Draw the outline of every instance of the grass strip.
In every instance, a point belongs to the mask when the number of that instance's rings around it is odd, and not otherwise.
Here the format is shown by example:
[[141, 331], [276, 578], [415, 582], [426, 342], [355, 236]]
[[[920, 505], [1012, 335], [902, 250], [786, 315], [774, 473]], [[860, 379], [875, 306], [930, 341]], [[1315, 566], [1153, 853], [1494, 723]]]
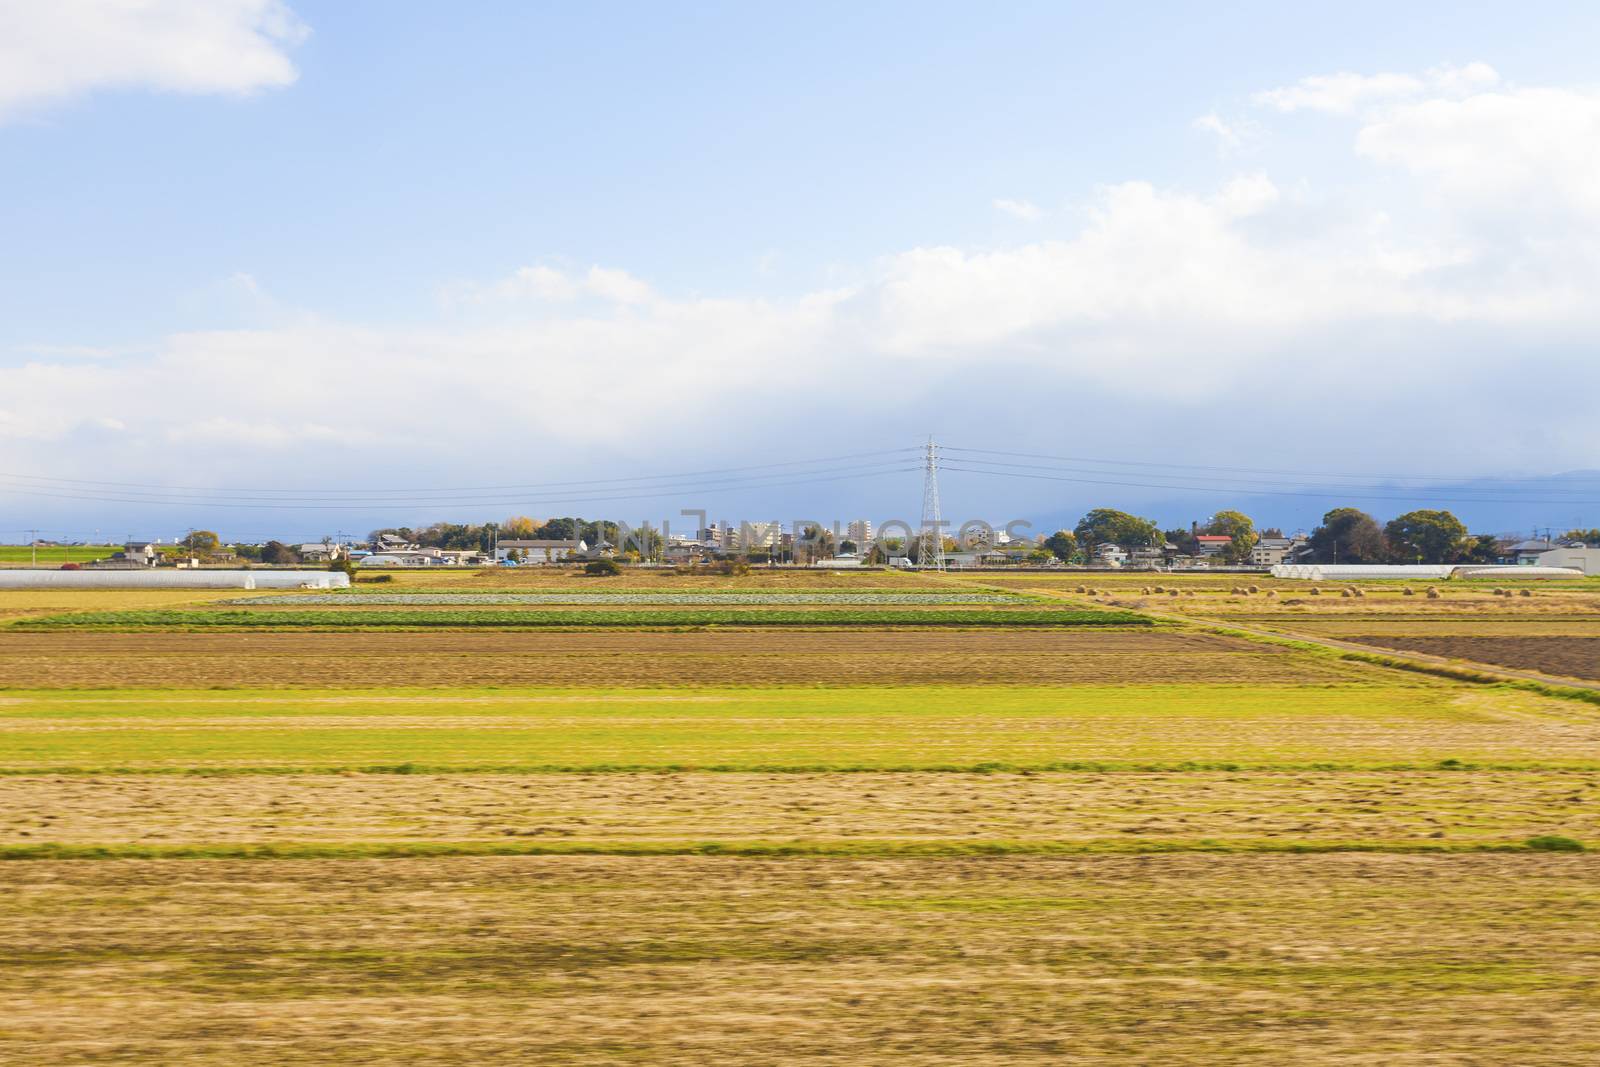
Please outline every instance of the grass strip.
[[1069, 610], [814, 610], [742, 611], [714, 610], [609, 611], [206, 611], [144, 610], [76, 613], [24, 619], [12, 625], [20, 630], [121, 628], [182, 630], [208, 628], [257, 629], [574, 629], [613, 628], [645, 629], [730, 626], [737, 627], [1018, 627], [1151, 626], [1155, 621], [1131, 611]]
[[568, 843], [435, 842], [310, 844], [72, 845], [49, 843], [0, 846], [0, 861], [157, 859], [161, 860], [224, 860], [371, 859], [491, 856], [595, 856], [866, 857], [931, 857], [1119, 855], [1190, 853], [1233, 854], [1284, 854], [1387, 853], [1391, 854], [1550, 853], [1535, 837], [1528, 842], [1472, 843], [1468, 844], [1330, 841], [1321, 842], [1221, 841], [1210, 839], [1129, 842], [1117, 841], [1007, 841], [961, 842], [956, 841], [790, 842], [748, 841]]

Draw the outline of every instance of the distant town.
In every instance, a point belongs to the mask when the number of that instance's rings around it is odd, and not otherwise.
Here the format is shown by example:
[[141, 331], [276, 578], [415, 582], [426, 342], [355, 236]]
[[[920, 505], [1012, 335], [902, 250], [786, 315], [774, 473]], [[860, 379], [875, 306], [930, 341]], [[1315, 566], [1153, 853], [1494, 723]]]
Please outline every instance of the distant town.
[[1358, 508], [1340, 507], [1327, 512], [1314, 530], [1289, 533], [1234, 510], [1223, 510], [1183, 527], [1164, 529], [1155, 521], [1111, 508], [1092, 508], [1071, 528], [1036, 534], [1024, 523], [967, 522], [953, 529], [940, 522], [937, 541], [926, 524], [916, 531], [906, 522], [712, 522], [687, 533], [617, 521], [516, 516], [501, 522], [381, 528], [362, 539], [329, 536], [317, 541], [227, 541], [214, 530], [194, 529], [168, 539], [130, 540], [119, 546], [43, 539], [7, 551], [8, 564], [76, 568], [218, 567], [319, 567], [346, 570], [388, 568], [569, 566], [607, 560], [617, 565], [691, 567], [733, 562], [753, 566], [846, 569], [863, 567], [972, 569], [1053, 568], [1148, 570], [1262, 570], [1285, 564], [1464, 564], [1574, 567], [1600, 574], [1600, 529], [1536, 530], [1527, 535], [1473, 533], [1448, 510], [1414, 510], [1383, 523]]

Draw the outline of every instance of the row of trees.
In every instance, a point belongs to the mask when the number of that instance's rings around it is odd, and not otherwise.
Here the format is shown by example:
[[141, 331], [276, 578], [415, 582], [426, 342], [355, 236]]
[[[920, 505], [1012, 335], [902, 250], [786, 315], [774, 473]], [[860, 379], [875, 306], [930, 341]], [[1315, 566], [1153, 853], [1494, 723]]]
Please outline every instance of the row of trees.
[[[1356, 508], [1337, 508], [1327, 513], [1308, 541], [1317, 562], [1374, 563], [1397, 562], [1493, 562], [1498, 556], [1498, 541], [1493, 535], [1470, 535], [1465, 525], [1448, 510], [1414, 509], [1380, 526], [1372, 516]], [[1171, 544], [1179, 554], [1198, 555], [1197, 534], [1228, 537], [1230, 541], [1220, 554], [1226, 562], [1245, 562], [1261, 536], [1283, 536], [1280, 530], [1269, 528], [1258, 533], [1252, 518], [1236, 510], [1219, 511], [1197, 528], [1161, 530], [1158, 522], [1113, 509], [1097, 508], [1087, 513], [1071, 531], [1060, 530], [1044, 540], [1044, 547], [1063, 562], [1092, 559], [1096, 549], [1109, 543], [1128, 548]], [[1600, 542], [1600, 530], [1573, 530], [1564, 539]]]

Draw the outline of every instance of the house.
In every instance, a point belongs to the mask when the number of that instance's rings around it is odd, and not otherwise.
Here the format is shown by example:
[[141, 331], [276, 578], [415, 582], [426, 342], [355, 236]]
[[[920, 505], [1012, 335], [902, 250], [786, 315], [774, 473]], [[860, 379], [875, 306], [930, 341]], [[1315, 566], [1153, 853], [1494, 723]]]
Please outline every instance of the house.
[[1233, 539], [1228, 535], [1216, 535], [1198, 534], [1193, 536], [1198, 549], [1198, 554], [1203, 557], [1212, 557], [1219, 556], [1232, 546]]
[[1098, 546], [1094, 552], [1094, 559], [1097, 564], [1114, 567], [1122, 567], [1129, 558], [1129, 553], [1119, 545], [1109, 543]]
[[831, 558], [819, 560], [813, 565], [820, 568], [841, 569], [860, 568], [863, 564], [863, 559], [859, 554], [851, 553], [842, 553]]
[[1261, 537], [1251, 549], [1249, 560], [1252, 565], [1266, 567], [1276, 566], [1287, 561], [1296, 548], [1300, 540], [1306, 540], [1303, 536], [1299, 539], [1287, 537]]
[[1539, 565], [1539, 559], [1544, 554], [1562, 547], [1551, 541], [1532, 539], [1516, 543], [1506, 548], [1506, 558], [1508, 562], [1518, 565]]
[[330, 543], [307, 543], [296, 546], [296, 551], [304, 562], [311, 563], [326, 563], [343, 558], [345, 553], [343, 546]]
[[530, 564], [547, 564], [558, 563], [583, 556], [589, 548], [581, 538], [575, 541], [567, 539], [503, 539], [498, 541], [495, 548], [495, 561], [511, 559]]
[[372, 545], [373, 552], [378, 553], [415, 551], [419, 546], [397, 535], [389, 533], [383, 533], [376, 538]]
[[160, 554], [156, 547], [156, 543], [144, 541], [130, 541], [125, 544], [123, 551], [118, 558], [144, 566], [156, 566], [160, 559]]

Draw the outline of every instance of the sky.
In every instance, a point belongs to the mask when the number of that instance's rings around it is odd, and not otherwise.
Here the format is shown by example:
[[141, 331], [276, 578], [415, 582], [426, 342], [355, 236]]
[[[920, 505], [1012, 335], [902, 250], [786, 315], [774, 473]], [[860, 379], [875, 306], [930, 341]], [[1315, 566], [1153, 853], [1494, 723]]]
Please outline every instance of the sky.
[[0, 537], [172, 536], [198, 525], [240, 540], [365, 532], [378, 526], [577, 513], [656, 521], [699, 507], [726, 518], [916, 518], [922, 497], [922, 442], [940, 443], [945, 517], [1066, 523], [1092, 506], [1121, 506], [1174, 526], [1243, 505], [1264, 525], [1307, 527], [1342, 502], [1388, 517], [1413, 506], [1448, 506], [1485, 531], [1600, 523], [1600, 83], [1592, 59], [1600, 12], [1594, 4], [1097, 5], [1044, 4], [441, 4], [294, 0], [0, 0]]

